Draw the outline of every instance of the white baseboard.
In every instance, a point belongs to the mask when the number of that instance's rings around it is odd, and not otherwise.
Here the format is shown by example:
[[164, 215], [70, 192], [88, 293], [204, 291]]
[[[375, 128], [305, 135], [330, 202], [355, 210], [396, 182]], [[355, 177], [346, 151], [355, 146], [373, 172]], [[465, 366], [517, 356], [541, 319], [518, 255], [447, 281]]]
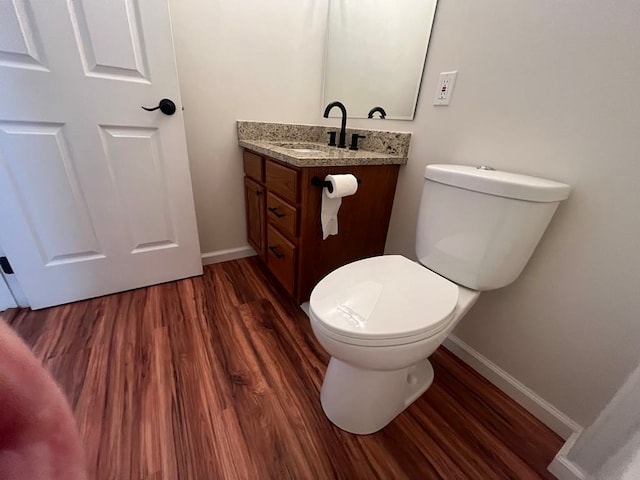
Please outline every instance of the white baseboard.
[[551, 463], [548, 467], [548, 471], [550, 472], [560, 480], [585, 480], [589, 478], [579, 467], [567, 458], [567, 454], [573, 446], [580, 434], [580, 432], [574, 432], [569, 438], [561, 449], [556, 455]]
[[561, 437], [566, 440], [575, 434], [582, 432], [582, 427], [534, 392], [453, 334], [450, 334], [442, 344], [462, 360], [487, 379]]
[[229, 249], [210, 252], [206, 252], [201, 255], [203, 265], [207, 265], [253, 256], [257, 255], [254, 249], [248, 245], [245, 246]]

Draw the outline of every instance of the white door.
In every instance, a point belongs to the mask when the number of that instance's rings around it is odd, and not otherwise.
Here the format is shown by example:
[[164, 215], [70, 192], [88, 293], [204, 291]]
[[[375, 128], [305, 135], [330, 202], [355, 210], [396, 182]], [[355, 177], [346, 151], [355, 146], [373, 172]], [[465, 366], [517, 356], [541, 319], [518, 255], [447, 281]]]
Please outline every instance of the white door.
[[17, 306], [12, 294], [8, 287], [8, 286], [2, 274], [0, 272], [0, 312], [1, 312], [7, 309], [12, 308]]
[[[0, 0], [0, 242], [33, 309], [201, 274], [202, 272], [181, 106], [167, 0]], [[163, 97], [173, 100], [178, 107], [174, 115], [145, 111], [140, 106], [155, 107]]]

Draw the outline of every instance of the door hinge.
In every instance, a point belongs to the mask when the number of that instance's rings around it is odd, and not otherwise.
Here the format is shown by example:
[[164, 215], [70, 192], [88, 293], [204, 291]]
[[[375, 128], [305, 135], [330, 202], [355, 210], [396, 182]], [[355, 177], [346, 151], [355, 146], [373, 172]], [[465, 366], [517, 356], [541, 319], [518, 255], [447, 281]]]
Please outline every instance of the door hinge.
[[8, 274], [13, 274], [14, 272], [10, 263], [7, 257], [3, 256], [1, 257], [0, 258], [0, 267], [5, 274], [10, 275]]

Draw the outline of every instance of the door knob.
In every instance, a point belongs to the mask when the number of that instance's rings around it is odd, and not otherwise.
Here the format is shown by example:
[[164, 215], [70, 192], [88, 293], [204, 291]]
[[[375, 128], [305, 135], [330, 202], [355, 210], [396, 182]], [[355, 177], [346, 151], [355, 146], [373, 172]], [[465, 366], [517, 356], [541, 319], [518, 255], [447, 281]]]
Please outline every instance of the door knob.
[[173, 115], [176, 111], [176, 105], [172, 100], [164, 98], [164, 99], [160, 100], [159, 105], [155, 107], [151, 108], [146, 107], [142, 106], [141, 108], [147, 111], [154, 111], [160, 109], [163, 114], [168, 115]]

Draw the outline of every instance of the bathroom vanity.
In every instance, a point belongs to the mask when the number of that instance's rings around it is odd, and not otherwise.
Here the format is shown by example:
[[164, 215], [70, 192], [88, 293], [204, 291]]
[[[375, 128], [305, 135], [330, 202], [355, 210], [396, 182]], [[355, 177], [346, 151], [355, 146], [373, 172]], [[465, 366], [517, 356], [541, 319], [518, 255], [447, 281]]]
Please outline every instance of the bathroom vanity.
[[[380, 143], [393, 144], [386, 152], [364, 150], [352, 151], [327, 147], [325, 143], [313, 142], [318, 139], [308, 135], [277, 132], [246, 133], [253, 127], [268, 125], [276, 129], [284, 129], [284, 124], [262, 124], [258, 122], [238, 122], [239, 143], [243, 148], [244, 182], [248, 241], [285, 290], [300, 303], [308, 300], [311, 291], [318, 281], [331, 271], [349, 262], [383, 254], [400, 164], [406, 163], [410, 134], [393, 134], [401, 136], [399, 152], [394, 150], [393, 143], [384, 138]], [[327, 174], [351, 173], [361, 181], [355, 195], [343, 198], [338, 217], [339, 233], [323, 240], [320, 218], [323, 188], [313, 184], [313, 177], [323, 180]], [[362, 143], [364, 149], [376, 143], [376, 132], [357, 130], [367, 137]], [[320, 135], [326, 136], [327, 127], [299, 126], [305, 128], [320, 130]]]

